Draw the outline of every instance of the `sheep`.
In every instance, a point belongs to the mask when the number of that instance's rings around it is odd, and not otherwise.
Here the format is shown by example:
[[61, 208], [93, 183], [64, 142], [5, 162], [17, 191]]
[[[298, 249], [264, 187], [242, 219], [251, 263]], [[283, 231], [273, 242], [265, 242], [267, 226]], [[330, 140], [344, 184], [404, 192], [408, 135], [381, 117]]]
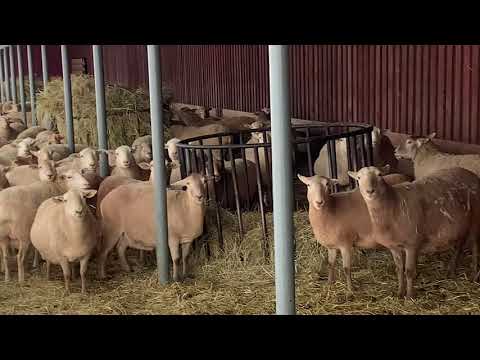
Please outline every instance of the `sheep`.
[[147, 163], [151, 162], [153, 158], [152, 153], [152, 139], [151, 135], [146, 135], [136, 139], [132, 144], [131, 148], [132, 148], [134, 158], [137, 163]]
[[2, 104], [1, 113], [5, 113], [6, 114], [14, 112], [19, 112], [19, 109], [18, 104], [15, 104], [11, 102], [7, 102]]
[[[259, 165], [261, 172], [261, 178], [263, 186], [271, 187], [271, 177], [270, 173], [271, 159], [271, 153], [268, 147], [257, 147], [258, 151], [258, 159]], [[251, 138], [246, 144], [256, 144], [271, 143], [271, 136], [267, 131], [266, 136], [261, 132], [251, 132]], [[246, 159], [256, 165], [257, 161], [255, 155], [255, 148], [248, 148], [244, 150]], [[264, 126], [262, 122], [256, 121], [249, 126], [250, 129], [258, 129]], [[267, 165], [267, 158], [270, 161]]]
[[[372, 133], [373, 163], [374, 166], [381, 167], [388, 164], [392, 170], [397, 170], [398, 161], [394, 154], [394, 148], [390, 140], [381, 129], [374, 127]], [[347, 142], [346, 138], [343, 138], [335, 140], [337, 171], [338, 186], [345, 187], [349, 185], [347, 151]], [[314, 173], [317, 175], [325, 176], [330, 173], [330, 170], [327, 146], [323, 146], [314, 164]], [[355, 165], [355, 159], [352, 159], [352, 166], [359, 168], [361, 163]], [[357, 152], [360, 153], [361, 142], [359, 142]], [[358, 157], [358, 161], [360, 161], [360, 157]]]
[[48, 130], [40, 126], [32, 126], [30, 127], [18, 134], [17, 139], [21, 139], [20, 140], [28, 137], [33, 138], [35, 138], [39, 133]]
[[[66, 158], [71, 154], [68, 145], [62, 144], [49, 144], [47, 143], [41, 146], [40, 145], [40, 150], [46, 149], [44, 150], [48, 151], [51, 155], [53, 161], [59, 161]], [[79, 152], [84, 149], [88, 147], [87, 145], [79, 144], [75, 144], [75, 153]]]
[[57, 162], [59, 168], [63, 168], [67, 169], [71, 168], [75, 169], [79, 171], [84, 169], [90, 171], [96, 171], [98, 164], [98, 154], [100, 151], [88, 147], [77, 153], [73, 153], [68, 157]]
[[89, 210], [85, 199], [91, 198], [96, 194], [96, 190], [86, 190], [71, 189], [62, 195], [53, 197], [43, 202], [37, 210], [30, 232], [31, 243], [45, 261], [47, 266], [47, 280], [50, 280], [50, 264], [56, 264], [61, 266], [64, 274], [65, 288], [66, 293], [70, 293], [70, 282], [71, 278], [70, 263], [80, 261], [81, 291], [83, 295], [86, 291], [86, 273], [89, 260], [97, 244], [99, 233], [95, 217]]
[[[478, 244], [480, 205], [480, 180], [477, 175], [465, 169], [459, 168], [442, 169], [432, 173], [428, 176], [410, 183], [390, 185], [384, 181], [382, 170], [375, 167], [367, 167], [355, 172], [350, 171], [348, 175], [359, 182], [360, 192], [365, 201], [372, 224], [372, 233], [376, 242], [390, 250], [396, 265], [399, 284], [398, 295], [403, 298], [405, 291], [404, 266], [406, 269], [407, 297], [414, 298], [414, 280], [416, 276], [416, 267], [417, 257], [420, 252], [429, 253], [443, 251], [455, 246], [458, 251], [451, 264], [450, 273], [455, 272], [457, 259], [464, 243], [471, 244], [473, 249], [473, 276], [476, 276]], [[403, 250], [407, 260], [403, 261]]]
[[6, 116], [10, 123], [10, 127], [14, 132], [13, 137], [15, 138], [22, 132], [27, 128], [22, 119], [22, 117], [18, 118], [16, 117], [12, 117], [10, 114]]
[[456, 167], [460, 167], [469, 170], [480, 177], [480, 154], [465, 154], [459, 155], [442, 152], [433, 141], [437, 133], [432, 133], [426, 137], [418, 137], [410, 136], [401, 144], [395, 149], [395, 155], [400, 158], [412, 160], [414, 167], [414, 175], [417, 180], [425, 177], [438, 170]]
[[42, 168], [40, 172], [41, 181], [28, 185], [11, 187], [0, 191], [0, 249], [2, 250], [4, 266], [5, 281], [9, 281], [10, 277], [7, 258], [9, 247], [13, 247], [18, 249], [17, 259], [18, 269], [18, 278], [19, 282], [23, 282], [24, 278], [24, 259], [30, 245], [30, 230], [37, 210], [41, 203], [51, 197], [60, 195], [73, 188], [85, 190], [89, 190], [89, 184], [81, 174], [72, 170], [64, 174], [57, 176], [53, 161], [51, 161], [49, 167]]
[[15, 167], [5, 167], [4, 170], [6, 173], [5, 175], [8, 181], [11, 186], [28, 185], [36, 182], [41, 181], [40, 175], [41, 177], [42, 168], [49, 169], [51, 160], [41, 160], [37, 165], [33, 164], [29, 165], [23, 165]]
[[[132, 153], [132, 149], [128, 146], [124, 145], [119, 147], [115, 150], [115, 167], [112, 169], [111, 174], [113, 176], [124, 176], [139, 180], [146, 180], [149, 176], [149, 172], [143, 169], [136, 163]], [[99, 150], [105, 152], [109, 153], [104, 150]]]
[[[110, 251], [116, 245], [122, 269], [126, 271], [131, 271], [124, 254], [128, 246], [144, 250], [153, 250], [156, 245], [156, 235], [154, 218], [154, 186], [142, 183], [122, 185], [110, 192], [103, 200], [101, 204], [102, 230], [103, 238], [101, 251], [98, 257], [99, 277], [105, 279], [105, 261]], [[173, 277], [176, 282], [180, 280], [179, 268], [180, 264], [180, 245], [183, 262], [183, 277], [187, 276], [187, 262], [192, 242], [203, 233], [204, 218], [206, 210], [205, 199], [205, 178], [199, 174], [193, 173], [188, 177], [176, 183], [174, 188], [182, 190], [167, 190], [168, 226], [168, 242], [173, 263]]]
[[23, 163], [33, 163], [29, 160], [31, 157], [31, 150], [33, 139], [29, 138], [23, 138], [25, 139], [15, 141], [0, 148], [0, 165], [5, 166], [10, 166], [15, 165], [15, 160], [23, 160]]
[[[352, 191], [340, 193], [332, 193], [332, 189], [338, 180], [316, 175], [309, 178], [298, 174], [298, 178], [307, 186], [307, 196], [309, 203], [309, 219], [316, 241], [327, 248], [329, 269], [328, 278], [328, 283], [333, 284], [335, 280], [335, 260], [339, 249], [342, 256], [344, 272], [346, 277], [348, 291], [352, 294], [351, 264], [353, 247], [364, 248], [373, 248], [378, 246], [371, 235], [371, 225], [368, 210], [358, 188]], [[410, 181], [409, 177], [399, 174], [389, 174], [384, 177], [385, 182], [391, 185]]]
[[36, 137], [35, 140], [35, 145], [39, 148], [40, 148], [46, 145], [61, 144], [62, 144], [64, 140], [64, 136], [57, 133], [51, 130], [41, 131]]

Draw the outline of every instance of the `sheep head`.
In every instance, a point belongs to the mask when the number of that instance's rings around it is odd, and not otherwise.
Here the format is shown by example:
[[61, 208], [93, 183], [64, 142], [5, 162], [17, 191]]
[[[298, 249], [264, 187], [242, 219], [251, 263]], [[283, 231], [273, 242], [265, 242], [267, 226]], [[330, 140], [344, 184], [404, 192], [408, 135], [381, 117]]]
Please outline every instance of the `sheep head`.
[[132, 146], [132, 151], [137, 154], [138, 154], [140, 159], [145, 162], [149, 162], [153, 159], [152, 152], [152, 148], [150, 144], [143, 142]]
[[418, 151], [422, 146], [431, 141], [436, 135], [435, 131], [426, 137], [420, 137], [410, 136], [401, 144], [395, 149], [395, 157], [402, 159], [408, 159], [413, 160], [415, 157]]
[[181, 190], [186, 191], [193, 204], [205, 205], [206, 182], [207, 182], [206, 178], [200, 174], [196, 173], [192, 173], [191, 175], [182, 180], [176, 182], [169, 187], [173, 190]]
[[360, 191], [362, 195], [366, 201], [373, 200], [382, 195], [385, 191], [385, 183], [382, 177], [388, 173], [390, 169], [389, 164], [381, 168], [373, 167], [365, 167], [359, 170], [358, 172], [348, 171], [348, 175], [357, 181], [359, 185]]
[[321, 210], [329, 201], [333, 186], [339, 182], [337, 179], [332, 179], [325, 177], [317, 175], [311, 177], [307, 177], [297, 174], [298, 178], [307, 186], [307, 196], [310, 206], [313, 206], [317, 210]]
[[123, 145], [116, 148], [115, 152], [116, 166], [120, 168], [130, 168], [135, 162], [135, 161], [132, 154], [132, 150], [129, 146], [125, 145]]
[[71, 169], [70, 169], [59, 175], [59, 179], [64, 182], [65, 182], [68, 189], [73, 189], [88, 190], [92, 187], [91, 186], [89, 182], [81, 173], [82, 172], [77, 170]]
[[43, 161], [39, 161], [38, 165], [30, 165], [29, 164], [30, 168], [38, 169], [39, 177], [40, 177], [40, 181], [47, 182], [52, 182], [56, 180], [57, 174], [55, 166], [55, 162], [51, 160], [41, 160]]
[[87, 205], [86, 200], [95, 196], [97, 192], [96, 190], [84, 190], [72, 189], [60, 196], [53, 197], [53, 201], [63, 204], [66, 215], [76, 218], [83, 218], [87, 215], [89, 210]]

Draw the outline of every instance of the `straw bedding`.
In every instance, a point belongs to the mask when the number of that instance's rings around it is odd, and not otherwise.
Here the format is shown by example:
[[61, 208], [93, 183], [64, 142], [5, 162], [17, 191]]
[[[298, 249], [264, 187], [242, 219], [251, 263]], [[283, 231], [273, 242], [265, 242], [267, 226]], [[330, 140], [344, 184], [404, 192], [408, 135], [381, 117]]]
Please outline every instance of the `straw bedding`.
[[[173, 283], [164, 287], [157, 284], [153, 253], [148, 255], [146, 267], [135, 266], [137, 252], [131, 251], [128, 258], [134, 266], [134, 272], [129, 274], [121, 272], [114, 254], [106, 271], [111, 278], [105, 281], [95, 280], [95, 261], [91, 262], [88, 273], [88, 295], [80, 295], [80, 284], [78, 279], [74, 282], [71, 295], [64, 297], [62, 273], [60, 267], [53, 267], [52, 281], [46, 282], [44, 269], [27, 276], [25, 284], [19, 285], [16, 281], [6, 284], [0, 281], [0, 313], [5, 314], [273, 314], [275, 310], [274, 272], [272, 263], [263, 259], [261, 248], [262, 234], [258, 213], [245, 213], [246, 235], [241, 243], [237, 231], [236, 216], [222, 211], [224, 220], [225, 253], [219, 252], [215, 230], [210, 228], [209, 237], [212, 253], [210, 259], [206, 259], [204, 246], [198, 246], [193, 268], [194, 278], [188, 279], [183, 283]], [[337, 267], [337, 283], [330, 287], [326, 284], [326, 251], [314, 242], [306, 211], [295, 213], [296, 239], [296, 276], [297, 310], [299, 314], [480, 314], [480, 286], [467, 280], [466, 275], [470, 268], [470, 256], [466, 257], [459, 271], [457, 280], [446, 279], [447, 267], [451, 253], [419, 258], [417, 287], [418, 297], [414, 301], [397, 299], [394, 294], [396, 290], [396, 276], [391, 254], [382, 250], [355, 253], [352, 272], [355, 291], [352, 299], [348, 299], [340, 261]], [[267, 221], [271, 232], [271, 216]], [[16, 268], [13, 258], [11, 268]]]

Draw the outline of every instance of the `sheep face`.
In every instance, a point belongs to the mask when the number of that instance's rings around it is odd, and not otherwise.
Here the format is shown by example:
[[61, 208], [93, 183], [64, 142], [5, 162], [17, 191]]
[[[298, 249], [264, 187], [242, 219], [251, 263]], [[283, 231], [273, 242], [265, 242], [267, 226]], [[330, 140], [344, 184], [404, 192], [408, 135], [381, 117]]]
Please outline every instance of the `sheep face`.
[[78, 171], [76, 170], [70, 169], [64, 173], [59, 176], [60, 180], [62, 180], [66, 182], [68, 190], [69, 189], [74, 189], [87, 190], [91, 188], [90, 184], [86, 178]]
[[153, 159], [152, 154], [152, 149], [150, 144], [146, 143], [141, 143], [132, 148], [132, 152], [137, 153], [138, 151], [139, 157], [141, 160], [145, 162], [149, 162]]
[[172, 138], [165, 144], [165, 148], [167, 149], [169, 157], [171, 161], [177, 161], [179, 160], [177, 144], [181, 140], [177, 138]]
[[129, 146], [124, 145], [119, 147], [115, 150], [116, 164], [116, 166], [120, 168], [130, 168], [134, 162], [131, 149]]
[[30, 167], [34, 168], [38, 168], [39, 175], [40, 179], [40, 181], [48, 182], [52, 182], [56, 179], [57, 173], [55, 168], [55, 164], [54, 162], [50, 160], [45, 160], [47, 161], [42, 161], [37, 165], [30, 165]]
[[85, 148], [77, 154], [73, 155], [80, 160], [80, 169], [85, 169], [91, 171], [92, 171], [96, 170], [98, 163], [98, 157], [97, 153], [98, 152], [93, 149], [89, 148]]
[[193, 203], [200, 204], [204, 204], [205, 200], [205, 193], [206, 181], [205, 177], [197, 173], [193, 173], [186, 178], [175, 183], [172, 189], [179, 187], [183, 190], [187, 192], [189, 196]]
[[348, 171], [348, 175], [354, 179], [358, 181], [360, 191], [363, 197], [366, 201], [373, 200], [377, 199], [377, 197], [382, 195], [385, 190], [385, 184], [382, 176], [389, 172], [390, 167], [391, 166], [387, 165], [382, 168], [370, 167], [365, 167], [359, 170], [358, 172]]
[[89, 210], [85, 199], [91, 198], [95, 196], [97, 192], [96, 190], [85, 190], [71, 189], [62, 196], [58, 196], [53, 198], [55, 202], [63, 203], [65, 212], [67, 216], [75, 218], [84, 218]]
[[17, 144], [17, 156], [19, 157], [26, 158], [30, 156], [31, 156], [31, 147], [34, 141], [34, 140], [30, 138], [27, 138]]
[[431, 141], [436, 135], [436, 133], [433, 133], [424, 138], [420, 137], [410, 136], [401, 144], [395, 149], [395, 155], [397, 158], [413, 160], [415, 157], [419, 149], [425, 144]]
[[310, 205], [314, 207], [317, 210], [321, 210], [328, 202], [332, 188], [332, 186], [339, 182], [335, 179], [330, 179], [325, 177], [316, 175], [312, 177], [305, 177], [298, 174], [298, 178], [307, 186], [307, 197]]

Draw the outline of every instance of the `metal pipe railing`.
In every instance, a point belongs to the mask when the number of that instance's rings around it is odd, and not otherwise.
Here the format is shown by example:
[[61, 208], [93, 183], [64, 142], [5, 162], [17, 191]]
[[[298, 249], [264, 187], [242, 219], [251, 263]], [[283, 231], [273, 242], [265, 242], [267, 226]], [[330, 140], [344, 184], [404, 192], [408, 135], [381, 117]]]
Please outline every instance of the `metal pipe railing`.
[[0, 49], [0, 99], [1, 103], [7, 102], [6, 101], [6, 95], [4, 92], [4, 84], [3, 65], [3, 49]]
[[18, 65], [19, 87], [19, 95], [23, 120], [24, 124], [27, 126], [26, 108], [26, 104], [24, 84], [23, 60], [21, 45], [17, 45], [17, 59]]
[[35, 101], [36, 103], [35, 94], [35, 84], [34, 80], [33, 67], [32, 52], [31, 45], [27, 45], [27, 54], [28, 72], [29, 76], [30, 94], [30, 103], [32, 122], [32, 126], [37, 126], [36, 111], [36, 106]]
[[156, 249], [157, 265], [159, 280], [160, 284], [167, 284], [169, 280], [169, 258], [168, 235], [168, 226], [166, 196], [166, 176], [164, 156], [163, 117], [160, 57], [160, 50], [158, 45], [148, 45], [147, 48], [149, 85], [149, 90], [151, 118], [152, 147], [154, 164], [153, 171], [154, 171], [155, 205], [156, 243]]
[[16, 82], [15, 71], [14, 50], [13, 45], [9, 45], [10, 68], [10, 76], [11, 82], [10, 80], [11, 92], [12, 101], [15, 105], [17, 102], [17, 95]]
[[73, 120], [72, 97], [71, 85], [70, 70], [70, 60], [68, 54], [68, 49], [67, 45], [61, 45], [61, 50], [62, 66], [64, 87], [65, 117], [67, 137], [67, 142], [70, 152], [73, 153], [75, 152], [74, 130]]
[[46, 46], [45, 45], [41, 45], [41, 51], [42, 67], [43, 87], [45, 89], [47, 88], [48, 80], [48, 62], [47, 57]]
[[10, 80], [8, 68], [8, 47], [7, 47], [3, 49], [3, 59], [4, 77], [4, 81], [5, 97], [7, 102], [11, 101], [10, 90]]

